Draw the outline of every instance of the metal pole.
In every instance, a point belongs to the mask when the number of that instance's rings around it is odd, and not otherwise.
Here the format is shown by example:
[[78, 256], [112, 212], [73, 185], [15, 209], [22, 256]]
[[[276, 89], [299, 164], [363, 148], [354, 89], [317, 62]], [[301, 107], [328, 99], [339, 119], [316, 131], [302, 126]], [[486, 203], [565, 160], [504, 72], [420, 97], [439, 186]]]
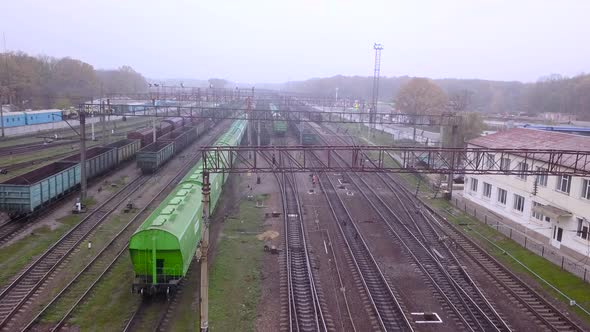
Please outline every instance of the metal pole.
[[1, 93], [0, 96], [0, 114], [1, 132], [1, 137], [5, 137], [4, 123], [3, 112], [3, 101]]
[[105, 109], [103, 100], [101, 98], [100, 103], [101, 115], [100, 119], [102, 128], [102, 140], [104, 146], [107, 142], [106, 140], [107, 136], [106, 129], [105, 113]]
[[[456, 155], [452, 153], [451, 154], [453, 159], [451, 162], [452, 167], [450, 172], [448, 175], [448, 179], [447, 186], [449, 194], [449, 200], [452, 199], [453, 189], [453, 184], [454, 174], [453, 169], [458, 161], [457, 159], [458, 159]], [[451, 143], [451, 147], [455, 147], [457, 146], [456, 141], [455, 143], [458, 129], [456, 125], [452, 125], [450, 129], [451, 129], [450, 138]]]
[[152, 134], [153, 138], [153, 142], [156, 142], [157, 137], [156, 136], [156, 123], [157, 109], [155, 105], [155, 100], [153, 100], [154, 110], [154, 116], [152, 119], [152, 128], [153, 132]]
[[80, 129], [80, 171], [81, 176], [80, 177], [81, 182], [80, 204], [86, 199], [87, 193], [86, 165], [86, 139], [85, 134], [86, 136], [85, 127], [86, 122], [85, 119], [86, 115], [84, 111], [81, 106], [79, 111]]
[[203, 224], [201, 230], [201, 253], [202, 253], [200, 262], [201, 266], [200, 295], [200, 320], [201, 324], [200, 329], [201, 332], [208, 332], [208, 261], [209, 231], [209, 222], [208, 218], [210, 193], [209, 172], [203, 170], [202, 201], [203, 205], [202, 214], [202, 220]]
[[[261, 138], [260, 129], [261, 131], [260, 123], [260, 119], [258, 119], [257, 122], [257, 144], [259, 148], [261, 144]], [[260, 172], [257, 172], [257, 184], [259, 184], [261, 183]]]

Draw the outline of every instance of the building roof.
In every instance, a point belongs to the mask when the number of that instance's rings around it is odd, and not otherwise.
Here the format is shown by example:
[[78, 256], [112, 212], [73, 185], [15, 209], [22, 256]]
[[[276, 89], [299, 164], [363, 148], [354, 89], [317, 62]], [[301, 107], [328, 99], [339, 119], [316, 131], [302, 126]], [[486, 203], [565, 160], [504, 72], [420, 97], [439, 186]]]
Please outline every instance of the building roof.
[[[518, 149], [572, 151], [577, 151], [590, 152], [590, 137], [586, 136], [523, 128], [514, 128], [511, 129], [480, 137], [468, 141], [468, 144], [484, 148], [495, 149]], [[555, 163], [566, 168], [572, 168], [590, 171], [590, 165], [588, 157], [578, 159], [575, 153], [566, 153], [556, 160], [547, 153], [536, 153], [527, 157], [546, 163]], [[514, 155], [519, 155], [519, 153], [510, 153]]]
[[539, 130], [523, 128], [514, 128], [511, 129], [480, 137], [468, 141], [468, 144], [488, 148], [542, 149], [567, 150], [586, 151], [590, 151], [590, 137], [586, 136]]

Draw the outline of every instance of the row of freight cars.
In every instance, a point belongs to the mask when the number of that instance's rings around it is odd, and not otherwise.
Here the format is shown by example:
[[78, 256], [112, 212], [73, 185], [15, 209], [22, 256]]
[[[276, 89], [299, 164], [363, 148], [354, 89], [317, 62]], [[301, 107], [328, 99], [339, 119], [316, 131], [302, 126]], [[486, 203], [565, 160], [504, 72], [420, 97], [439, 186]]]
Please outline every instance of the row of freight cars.
[[[80, 155], [76, 154], [0, 183], [0, 210], [4, 211], [13, 216], [30, 214], [38, 211], [79, 187], [81, 180]], [[92, 179], [114, 168], [121, 163], [133, 157], [140, 148], [140, 142], [136, 140], [123, 140], [104, 147], [94, 147], [86, 150], [86, 172], [87, 178]]]
[[67, 112], [57, 109], [51, 109], [49, 110], [44, 110], [17, 112], [5, 112], [3, 115], [1, 120], [4, 128], [49, 123], [62, 121], [66, 117], [65, 114]]
[[[79, 187], [81, 181], [80, 160], [80, 154], [75, 154], [0, 183], [0, 210], [13, 216], [31, 214], [39, 211]], [[92, 179], [116, 167], [120, 164], [135, 157], [147, 148], [149, 150], [151, 141], [137, 138], [135, 133], [143, 131], [139, 130], [134, 133], [129, 133], [128, 138], [102, 147], [94, 147], [87, 150], [86, 155], [86, 173], [87, 179]], [[194, 126], [184, 127], [184, 119], [166, 119], [158, 126], [157, 133], [160, 137], [177, 137], [175, 133], [186, 131], [191, 132], [197, 132]], [[177, 142], [178, 150], [187, 146], [196, 136], [182, 137], [182, 142]], [[168, 140], [161, 142], [157, 140], [156, 144], [164, 143], [168, 145], [176, 143]], [[198, 128], [207, 128], [204, 122], [196, 124]], [[153, 134], [150, 128], [150, 134], [153, 140]], [[175, 153], [173, 151], [168, 159]], [[170, 148], [174, 151], [174, 145]], [[160, 162], [158, 167], [164, 163]]]
[[[201, 239], [202, 213], [202, 182], [203, 165], [201, 160], [195, 165], [166, 198], [151, 214], [132, 236], [129, 242], [129, 251], [135, 274], [135, 279], [132, 287], [134, 291], [144, 294], [173, 291], [180, 281], [185, 276], [194, 257]], [[239, 145], [246, 130], [246, 120], [236, 120], [230, 129], [215, 142], [215, 146], [228, 146]], [[209, 178], [210, 184], [210, 197], [209, 214], [214, 211], [222, 192], [223, 185], [229, 177], [224, 173], [212, 173]]]

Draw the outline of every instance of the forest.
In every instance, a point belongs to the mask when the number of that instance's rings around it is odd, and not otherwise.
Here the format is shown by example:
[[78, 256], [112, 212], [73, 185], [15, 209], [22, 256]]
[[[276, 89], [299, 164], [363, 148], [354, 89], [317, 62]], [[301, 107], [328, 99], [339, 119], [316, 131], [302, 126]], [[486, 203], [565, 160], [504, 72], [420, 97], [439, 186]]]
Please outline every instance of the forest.
[[[575, 114], [579, 120], [590, 120], [590, 75], [580, 75], [570, 78], [559, 75], [552, 75], [540, 78], [537, 82], [532, 83], [493, 81], [474, 79], [437, 79], [431, 80], [445, 92], [449, 100], [467, 99], [466, 111], [502, 114], [511, 113], [520, 113], [537, 114], [546, 112]], [[337, 88], [339, 96], [369, 101], [372, 95], [373, 78], [360, 76], [336, 76], [327, 78], [318, 78], [302, 81], [290, 82], [285, 85], [285, 89], [305, 93], [325, 96], [329, 95], [334, 96]], [[402, 77], [381, 77], [379, 87], [379, 100], [385, 102], [394, 102], [402, 86], [410, 81], [412, 77], [404, 76]]]
[[57, 108], [64, 109], [96, 97], [112, 93], [134, 93], [147, 91], [148, 83], [142, 75], [128, 66], [122, 66], [118, 69], [98, 70], [91, 65], [80, 60], [69, 58], [57, 58], [46, 56], [31, 56], [21, 52], [0, 54], [0, 101], [4, 104], [11, 104], [19, 110], [30, 109]]

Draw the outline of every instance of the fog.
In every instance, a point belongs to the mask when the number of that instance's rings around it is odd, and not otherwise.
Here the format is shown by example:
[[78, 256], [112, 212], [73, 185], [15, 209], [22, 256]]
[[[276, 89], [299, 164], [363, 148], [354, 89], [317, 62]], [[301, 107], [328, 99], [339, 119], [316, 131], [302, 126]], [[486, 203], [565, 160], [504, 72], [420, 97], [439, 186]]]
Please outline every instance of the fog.
[[590, 45], [587, 41], [587, 34], [590, 29], [590, 1], [421, 1], [261, 1], [197, 1], [102, 0], [98, 1], [64, 0], [46, 1], [21, 0], [17, 1], [3, 0], [0, 32], [5, 33], [7, 50], [62, 57], [67, 56], [80, 59], [99, 68], [112, 68], [126, 64], [150, 78], [201, 78], [218, 77], [239, 82], [280, 82], [335, 75], [372, 75], [374, 41], [384, 44], [381, 74], [385, 76], [424, 76], [434, 78], [480, 78], [484, 79], [532, 81], [543, 75], [558, 73], [570, 76], [590, 71]]

